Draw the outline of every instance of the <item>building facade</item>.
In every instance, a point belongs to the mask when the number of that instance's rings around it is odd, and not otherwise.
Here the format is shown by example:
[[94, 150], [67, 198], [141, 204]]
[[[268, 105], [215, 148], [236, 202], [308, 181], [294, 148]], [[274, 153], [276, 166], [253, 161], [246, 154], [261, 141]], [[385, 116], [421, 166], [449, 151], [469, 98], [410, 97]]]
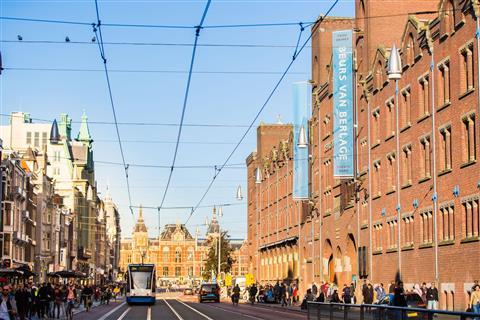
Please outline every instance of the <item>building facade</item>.
[[208, 248], [202, 245], [196, 236], [194, 237], [183, 224], [166, 224], [159, 238], [149, 238], [148, 231], [143, 218], [143, 211], [140, 207], [138, 214], [138, 218], [132, 234], [131, 238], [125, 238], [121, 240], [120, 271], [125, 272], [129, 263], [152, 263], [156, 265], [157, 277], [159, 281], [159, 286], [162, 282], [175, 282], [180, 283], [185, 282], [191, 279], [200, 279], [203, 271], [203, 265], [202, 261], [205, 259]]
[[[28, 262], [38, 275], [41, 281], [45, 280], [47, 273], [66, 269], [82, 271], [97, 280], [105, 278], [105, 271], [117, 269], [118, 265], [111, 265], [119, 260], [110, 261], [110, 250], [107, 244], [107, 216], [116, 215], [114, 224], [119, 225], [118, 211], [110, 198], [106, 210], [97, 194], [94, 169], [92, 140], [90, 135], [86, 115], [82, 116], [79, 132], [75, 140], [71, 138], [72, 120], [65, 114], [61, 114], [59, 124], [55, 119], [52, 124], [34, 123], [29, 114], [21, 112], [13, 112], [10, 117], [10, 124], [0, 127], [0, 136], [4, 142], [3, 162], [12, 169], [3, 171], [4, 190], [3, 207], [4, 215], [13, 218], [4, 222], [13, 223], [12, 236], [8, 235], [10, 225], [6, 226], [7, 231], [5, 241], [14, 244], [6, 258]], [[110, 237], [119, 239], [120, 228], [111, 228]], [[23, 221], [25, 226], [15, 227], [15, 221]], [[11, 190], [20, 190], [17, 196]], [[17, 220], [14, 215], [21, 215]], [[105, 209], [109, 214], [103, 214]]]
[[[310, 155], [310, 197], [308, 201], [294, 202], [282, 188], [292, 188], [292, 182], [284, 180], [291, 174], [281, 174], [278, 180], [274, 176], [286, 166], [285, 161], [275, 155], [276, 148], [265, 146], [268, 135], [258, 133], [257, 152], [247, 157], [248, 175], [248, 235], [250, 268], [261, 283], [284, 278], [285, 272], [278, 274], [277, 269], [289, 268], [288, 241], [298, 254], [291, 278], [299, 280], [301, 290], [308, 288], [312, 282], [329, 281], [341, 285], [366, 279], [374, 283], [389, 283], [400, 277], [408, 290], [416, 283], [437, 281], [440, 294], [440, 306], [444, 309], [465, 310], [473, 281], [480, 278], [480, 236], [480, 168], [478, 162], [480, 141], [479, 112], [478, 42], [476, 35], [479, 6], [477, 1], [444, 0], [440, 1], [398, 1], [356, 0], [356, 18], [328, 18], [312, 27], [312, 110], [309, 145]], [[334, 178], [333, 104], [334, 90], [332, 63], [332, 33], [336, 30], [354, 30], [355, 148], [354, 155], [355, 175], [350, 179]], [[388, 79], [387, 68], [393, 43], [400, 49], [402, 72], [397, 91], [395, 81]], [[283, 231], [282, 221], [288, 219], [299, 226], [293, 239]], [[289, 204], [284, 212], [276, 210], [276, 204], [289, 199]], [[280, 128], [277, 133], [284, 136], [270, 143], [280, 145], [287, 135]], [[259, 167], [262, 171], [261, 183], [255, 184], [255, 171]], [[425, 12], [416, 17], [412, 12]], [[287, 231], [293, 230], [286, 222]]]

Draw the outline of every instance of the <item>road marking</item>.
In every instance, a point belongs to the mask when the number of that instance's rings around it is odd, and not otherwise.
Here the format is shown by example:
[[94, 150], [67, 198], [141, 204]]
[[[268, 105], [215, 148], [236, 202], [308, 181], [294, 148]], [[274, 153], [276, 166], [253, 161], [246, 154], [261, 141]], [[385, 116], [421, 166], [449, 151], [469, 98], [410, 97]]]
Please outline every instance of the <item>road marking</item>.
[[122, 320], [127, 314], [131, 309], [131, 307], [128, 307], [127, 310], [124, 311], [117, 320]]
[[151, 306], [148, 306], [147, 313], [147, 320], [151, 320]]
[[241, 315], [242, 316], [248, 318], [260, 320], [262, 320], [265, 318], [262, 318], [254, 316], [244, 313], [240, 311], [234, 311], [213, 305], [208, 305], [212, 307], [223, 311], [232, 313]]
[[167, 299], [162, 299], [171, 310], [177, 317], [179, 320], [183, 320], [183, 319], [174, 309], [166, 300]]
[[182, 304], [195, 312], [200, 315], [209, 320], [214, 320], [211, 318], [199, 311], [194, 308], [183, 302], [178, 299], [175, 300], [179, 302]]
[[109, 316], [115, 312], [124, 305], [127, 303], [125, 302], [122, 303], [116, 307], [100, 318], [97, 320], [104, 320], [109, 317]]

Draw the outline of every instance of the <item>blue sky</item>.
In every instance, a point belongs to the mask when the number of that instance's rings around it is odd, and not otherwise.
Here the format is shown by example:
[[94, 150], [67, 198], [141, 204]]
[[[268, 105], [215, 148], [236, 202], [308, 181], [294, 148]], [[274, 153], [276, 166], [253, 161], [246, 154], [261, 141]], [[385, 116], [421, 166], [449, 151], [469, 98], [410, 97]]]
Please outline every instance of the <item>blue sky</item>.
[[[7, 70], [13, 68], [102, 69], [97, 45], [72, 43], [34, 44], [24, 42], [28, 40], [64, 41], [67, 35], [71, 41], [89, 41], [94, 36], [90, 26], [83, 26], [34, 23], [0, 20], [0, 46], [5, 70], [0, 77], [0, 114], [8, 114], [12, 111], [30, 112], [32, 117], [52, 120], [64, 111], [78, 122], [84, 109], [91, 121], [113, 121], [104, 74], [100, 72], [46, 71]], [[260, 48], [204, 46], [198, 47], [194, 71], [233, 71], [237, 72], [264, 71], [274, 74], [216, 73], [194, 73], [184, 123], [249, 125], [290, 60], [298, 37], [299, 26], [283, 27], [203, 29], [198, 44], [257, 44], [281, 46]], [[155, 72], [110, 72], [111, 82], [119, 122], [179, 123], [187, 73]], [[329, 0], [309, 1], [231, 1], [213, 0], [204, 25], [313, 21], [334, 2]], [[178, 1], [99, 1], [102, 23], [198, 25], [206, 1]], [[188, 46], [152, 46], [105, 44], [109, 69], [114, 70], [187, 71], [192, 48]], [[179, 148], [177, 165], [221, 165], [247, 128], [241, 127], [219, 128], [197, 127], [184, 127]], [[171, 164], [178, 127], [120, 125], [127, 163], [165, 165]], [[19, 1], [1, 0], [0, 16], [68, 20], [96, 22], [94, 1]], [[176, 169], [164, 206], [195, 206], [213, 176], [215, 170], [209, 169]], [[258, 121], [275, 122], [280, 113], [283, 122], [291, 122], [291, 83], [310, 78], [310, 49], [306, 48], [299, 57]], [[194, 29], [160, 29], [103, 27], [104, 42], [193, 43]], [[133, 205], [158, 206], [161, 200], [169, 169], [131, 167], [129, 171]], [[128, 201], [122, 167], [96, 163], [96, 176], [100, 193], [104, 193], [107, 185], [120, 210], [123, 236], [130, 235], [135, 220], [128, 208]], [[236, 185], [246, 189], [246, 169], [224, 169], [202, 204], [235, 203]], [[122, 162], [113, 125], [90, 124], [90, 129], [93, 136], [95, 161]], [[246, 205], [225, 207], [221, 225], [235, 238], [246, 237]], [[255, 148], [256, 130], [252, 130], [229, 162], [239, 165]], [[187, 210], [162, 210], [161, 223], [184, 222], [191, 212]], [[199, 209], [189, 222], [191, 231], [205, 222], [205, 216], [211, 216], [211, 209]], [[340, 1], [331, 15], [353, 16], [353, 1]], [[157, 210], [145, 210], [144, 215], [151, 235], [157, 235]], [[22, 35], [24, 43], [16, 43], [17, 35]], [[78, 131], [78, 124], [74, 124], [74, 133]], [[1, 124], [9, 119], [1, 117]]]

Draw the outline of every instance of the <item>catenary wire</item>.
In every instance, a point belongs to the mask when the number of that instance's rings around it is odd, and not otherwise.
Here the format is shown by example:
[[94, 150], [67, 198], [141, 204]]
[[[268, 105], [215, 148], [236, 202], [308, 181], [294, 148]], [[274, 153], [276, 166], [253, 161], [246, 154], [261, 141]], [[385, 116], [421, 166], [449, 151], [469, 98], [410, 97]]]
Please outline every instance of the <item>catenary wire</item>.
[[[281, 22], [263, 23], [241, 24], [209, 25], [202, 26], [202, 29], [223, 29], [242, 28], [265, 27], [273, 27], [296, 26], [303, 21], [299, 21], [297, 22]], [[42, 19], [23, 17], [18, 17], [0, 16], [0, 20], [25, 22], [29, 22], [53, 24], [64, 24], [68, 25], [91, 26], [92, 22], [66, 20]], [[461, 8], [454, 9], [438, 10], [427, 10], [393, 14], [375, 15], [355, 18], [355, 19], [362, 20], [397, 17], [399, 16], [418, 15], [441, 14], [447, 12], [454, 12], [464, 10]], [[182, 25], [167, 25], [145, 24], [110, 23], [103, 23], [102, 25], [106, 27], [129, 27], [133, 28], [182, 29], [196, 29], [198, 26]], [[308, 25], [312, 25], [316, 23], [315, 21], [307, 21], [302, 24]], [[354, 17], [345, 17], [344, 20], [352, 20]], [[343, 18], [337, 18], [337, 20], [341, 20]]]
[[[51, 72], [105, 72], [101, 69], [83, 68], [57, 68], [35, 67], [9, 67], [7, 66], [2, 69], [8, 71], [28, 71]], [[249, 75], [275, 75], [280, 74], [283, 72], [275, 71], [247, 71], [249, 70], [241, 71], [229, 70], [221, 71], [223, 70], [213, 71], [202, 70], [191, 72], [197, 74], [235, 74], [242, 75], [240, 74]], [[109, 72], [114, 73], [149, 73], [153, 74], [157, 73], [164, 74], [187, 74], [190, 72], [187, 70], [164, 70], [156, 69], [158, 70], [144, 69], [109, 69]], [[310, 72], [293, 72], [289, 74], [296, 75], [306, 75]]]
[[117, 137], [122, 160], [122, 164], [123, 164], [126, 182], [128, 198], [129, 205], [133, 204], [132, 203], [130, 187], [128, 172], [128, 166], [126, 163], [125, 156], [122, 144], [116, 112], [112, 91], [109, 75], [103, 42], [103, 38], [101, 30], [101, 23], [98, 5], [98, 1], [95, 0], [95, 6], [97, 21], [97, 25], [93, 25], [94, 34], [99, 35], [99, 41], [98, 45], [101, 57], [103, 64], [109, 97], [112, 112], [115, 125], [115, 128]]
[[[196, 123], [184, 123], [183, 126], [186, 127], [214, 127], [221, 128], [225, 127], [230, 128], [245, 128], [249, 125], [233, 124], [218, 124]], [[144, 122], [117, 122], [118, 125], [135, 126], [162, 126], [173, 127], [177, 127], [180, 125], [177, 123], [166, 123]], [[116, 125], [116, 122], [100, 121], [89, 121], [88, 124], [91, 125]], [[31, 117], [30, 119], [32, 120], [50, 123], [52, 122], [52, 120], [39, 118], [35, 118]], [[15, 117], [22, 118], [23, 116], [11, 114], [6, 114], [0, 113], [0, 117]], [[72, 123], [81, 123], [81, 121], [72, 121]]]
[[[298, 56], [303, 50], [314, 34], [311, 33], [303, 43], [302, 46], [295, 50], [295, 54], [282, 75], [275, 85], [265, 101], [251, 122], [249, 126], [241, 137], [239, 141], [227, 157], [224, 164], [228, 163], [233, 155], [239, 147], [246, 137], [264, 109], [276, 91], [280, 84], [283, 80]], [[200, 199], [194, 207], [186, 220], [185, 224], [187, 224], [190, 219], [196, 211], [203, 201], [211, 189], [217, 177], [221, 172], [225, 166], [222, 165], [218, 170], [207, 187]], [[330, 13], [340, 0], [335, 0], [328, 10], [325, 15], [319, 17], [315, 23], [320, 24]]]
[[[202, 26], [204, 22], [210, 6], [212, 0], [207, 0], [200, 22], [196, 28], [194, 41], [189, 68], [189, 74], [188, 74], [184, 97], [180, 121], [180, 126], [179, 124], [177, 138], [172, 161], [171, 167], [164, 192], [161, 200], [160, 209], [163, 206], [163, 205], [167, 196], [174, 170], [178, 153], [179, 144], [181, 137], [183, 125], [186, 109], [188, 102], [190, 87], [192, 77], [192, 73], [194, 65], [198, 40]], [[160, 210], [159, 208], [158, 214], [160, 215]]]

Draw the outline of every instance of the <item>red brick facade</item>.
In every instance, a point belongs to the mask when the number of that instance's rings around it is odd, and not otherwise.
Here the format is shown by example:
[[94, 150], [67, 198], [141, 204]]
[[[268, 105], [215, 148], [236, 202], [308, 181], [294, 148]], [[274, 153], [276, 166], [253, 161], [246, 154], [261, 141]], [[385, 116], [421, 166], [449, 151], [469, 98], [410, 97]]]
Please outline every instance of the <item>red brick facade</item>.
[[[446, 309], [464, 309], [472, 281], [480, 278], [480, 167], [477, 160], [480, 155], [478, 49], [475, 33], [479, 7], [477, 1], [457, 0], [428, 1], [403, 1], [356, 0], [356, 19], [329, 18], [312, 28], [312, 59], [313, 107], [310, 142], [311, 164], [311, 201], [301, 203], [291, 199], [292, 180], [291, 127], [262, 125], [258, 129], [258, 150], [248, 158], [248, 242], [250, 250], [250, 270], [260, 282], [289, 278], [299, 280], [302, 292], [313, 281], [336, 280], [339, 285], [364, 277], [375, 283], [390, 283], [399, 271], [407, 289], [416, 283], [438, 281], [441, 295], [440, 306]], [[356, 104], [356, 180], [341, 180], [333, 178], [333, 89], [331, 63], [331, 30], [353, 29], [355, 34]], [[387, 68], [392, 43], [399, 47], [403, 68], [402, 78], [398, 82], [398, 102], [395, 93], [395, 81], [388, 81]], [[257, 167], [262, 168], [262, 184], [255, 184], [254, 172]], [[407, 15], [408, 13], [432, 10], [438, 14]], [[400, 167], [400, 177], [396, 175], [397, 163]], [[396, 122], [397, 106], [399, 115], [397, 128]]]

